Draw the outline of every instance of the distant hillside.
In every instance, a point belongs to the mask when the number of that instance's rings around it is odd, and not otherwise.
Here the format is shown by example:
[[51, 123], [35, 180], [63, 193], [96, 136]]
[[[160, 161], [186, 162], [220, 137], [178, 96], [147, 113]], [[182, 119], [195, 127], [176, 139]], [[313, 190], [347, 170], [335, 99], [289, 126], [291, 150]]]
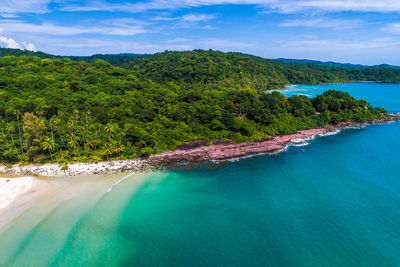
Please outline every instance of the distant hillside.
[[67, 58], [69, 58], [73, 60], [81, 60], [87, 62], [92, 62], [97, 59], [100, 59], [108, 62], [116, 66], [121, 66], [121, 67], [127, 64], [134, 58], [148, 57], [152, 55], [150, 54], [143, 54], [125, 53], [121, 53], [119, 54], [98, 54], [90, 56], [67, 56]]
[[150, 57], [133, 59], [128, 67], [157, 82], [173, 82], [191, 87], [195, 85], [208, 88], [212, 88], [225, 87], [263, 89], [281, 88], [288, 84], [295, 83], [304, 83], [309, 84], [341, 82], [348, 79], [342, 73], [323, 69], [315, 68], [311, 65], [293, 65], [274, 61], [255, 56], [239, 53], [225, 53], [217, 51], [207, 50], [197, 50], [193, 51], [185, 51], [181, 52], [169, 51], [158, 53]]
[[272, 60], [241, 53], [226, 53], [210, 50], [178, 51], [167, 51], [155, 54], [133, 54], [129, 53], [96, 55], [90, 56], [57, 56], [44, 53], [24, 50], [0, 48], [0, 56], [36, 56], [42, 58], [68, 58], [74, 61], [83, 61], [91, 63], [97, 60], [103, 60], [115, 66], [136, 71], [149, 79], [160, 83], [173, 82], [187, 88], [197, 87], [215, 89], [223, 87], [232, 88], [251, 88], [259, 90], [281, 88], [289, 84], [314, 84], [359, 81], [375, 81], [389, 83], [400, 83], [400, 67], [388, 65], [370, 66], [308, 60], [284, 59], [278, 59]]
[[15, 49], [7, 48], [1, 48], [0, 46], [0, 57], [7, 56], [36, 56], [42, 58], [56, 58], [56, 56], [45, 53], [40, 51], [36, 52], [28, 50]]
[[377, 81], [391, 83], [400, 83], [400, 70], [391, 68], [365, 67], [359, 68], [353, 67], [346, 67], [342, 63], [341, 67], [312, 63], [307, 64], [295, 62], [282, 62], [274, 60], [270, 60], [255, 56], [239, 53], [225, 53], [217, 51], [207, 50], [196, 50], [179, 52], [173, 51], [167, 51], [162, 53], [158, 53], [150, 57], [132, 59], [127, 67], [134, 70], [151, 79], [158, 82], [174, 82], [187, 87], [192, 87], [197, 86], [214, 89], [220, 87], [249, 88], [265, 90], [266, 89], [281, 88], [288, 84], [309, 84], [332, 83], [356, 81]]
[[373, 65], [369, 66], [369, 65], [354, 64], [348, 63], [341, 63], [330, 61], [325, 62], [316, 60], [298, 59], [293, 59], [279, 58], [277, 59], [272, 59], [272, 60], [285, 63], [293, 63], [306, 64], [310, 64], [326, 66], [332, 67], [347, 68], [356, 68], [354, 69], [363, 68], [389, 68], [400, 69], [400, 66], [391, 65], [387, 64]]
[[36, 56], [42, 58], [68, 58], [75, 61], [84, 61], [90, 63], [97, 59], [101, 59], [110, 63], [117, 66], [122, 66], [128, 63], [131, 59], [141, 57], [147, 57], [152, 55], [146, 54], [120, 53], [121, 54], [98, 54], [90, 56], [58, 56], [45, 53], [40, 51], [36, 52], [27, 50], [4, 48], [0, 48], [0, 57], [5, 56]]

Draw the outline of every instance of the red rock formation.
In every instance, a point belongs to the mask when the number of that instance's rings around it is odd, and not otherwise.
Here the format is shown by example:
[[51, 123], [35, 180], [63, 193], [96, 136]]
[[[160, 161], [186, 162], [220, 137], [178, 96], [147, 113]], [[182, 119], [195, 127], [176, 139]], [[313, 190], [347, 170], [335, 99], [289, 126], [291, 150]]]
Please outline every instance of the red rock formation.
[[185, 161], [202, 162], [212, 160], [224, 160], [242, 157], [255, 154], [266, 153], [274, 153], [283, 150], [286, 145], [290, 144], [294, 141], [302, 140], [306, 141], [316, 135], [326, 134], [329, 131], [325, 128], [300, 131], [296, 134], [281, 136], [277, 136], [268, 141], [256, 142], [247, 142], [239, 144], [235, 144], [229, 141], [219, 141], [213, 142], [210, 146], [200, 145], [197, 143], [191, 143], [186, 146], [180, 146], [178, 150], [166, 152], [152, 156], [150, 160], [161, 161], [168, 164], [176, 162]]

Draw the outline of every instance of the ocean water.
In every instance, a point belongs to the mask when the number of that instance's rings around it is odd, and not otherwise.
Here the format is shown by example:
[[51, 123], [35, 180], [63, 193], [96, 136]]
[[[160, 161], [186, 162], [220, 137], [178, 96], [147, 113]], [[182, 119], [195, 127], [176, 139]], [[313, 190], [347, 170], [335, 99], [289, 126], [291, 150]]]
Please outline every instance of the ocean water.
[[286, 90], [280, 91], [287, 96], [291, 96], [296, 94], [300, 94], [308, 96], [313, 97], [322, 93], [328, 90], [338, 90], [348, 92], [353, 96], [358, 99], [365, 99], [373, 105], [382, 107], [391, 112], [400, 112], [400, 102], [399, 97], [400, 95], [399, 90], [400, 86], [397, 84], [388, 84], [366, 83], [353, 83], [347, 84], [342, 84], [311, 85], [291, 85], [286, 88]]
[[[192, 169], [166, 170], [139, 177], [133, 176], [124, 180], [107, 193], [108, 186], [101, 186], [102, 181], [109, 184], [109, 178], [100, 177], [91, 188], [54, 203], [51, 197], [37, 203], [14, 220], [10, 226], [0, 232], [0, 266], [308, 266], [400, 266], [400, 122], [345, 130], [337, 135], [318, 138], [305, 147], [291, 147], [286, 152], [274, 155], [264, 155], [233, 162], [208, 165]], [[400, 110], [400, 85], [366, 84], [355, 84], [290, 87], [286, 94], [299, 93], [314, 95], [329, 89], [345, 90], [376, 105], [385, 107], [392, 112]]]

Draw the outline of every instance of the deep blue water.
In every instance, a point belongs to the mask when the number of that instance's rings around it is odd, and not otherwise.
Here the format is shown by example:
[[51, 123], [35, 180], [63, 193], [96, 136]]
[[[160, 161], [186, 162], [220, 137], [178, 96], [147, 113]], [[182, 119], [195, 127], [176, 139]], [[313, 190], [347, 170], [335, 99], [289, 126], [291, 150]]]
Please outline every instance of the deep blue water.
[[[79, 196], [66, 200], [32, 224], [26, 219], [36, 214], [31, 210], [18, 218], [12, 226], [0, 235], [0, 265], [13, 266], [291, 266], [400, 266], [400, 123], [393, 123], [346, 130], [337, 135], [317, 138], [307, 147], [293, 147], [281, 154], [260, 156], [229, 163], [217, 164], [189, 170], [167, 170], [151, 174], [140, 181], [125, 180], [110, 193], [89, 202], [87, 197]], [[382, 106], [393, 112], [400, 111], [400, 85], [366, 84], [332, 85], [290, 87], [289, 94], [296, 89], [305, 94], [314, 95], [329, 89], [346, 90], [358, 98], [365, 98], [374, 105]]]

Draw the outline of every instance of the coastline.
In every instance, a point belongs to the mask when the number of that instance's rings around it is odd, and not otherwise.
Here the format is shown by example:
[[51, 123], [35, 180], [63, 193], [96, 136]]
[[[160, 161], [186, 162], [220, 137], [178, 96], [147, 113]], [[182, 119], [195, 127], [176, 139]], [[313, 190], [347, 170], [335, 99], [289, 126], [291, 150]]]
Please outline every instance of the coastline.
[[382, 118], [370, 121], [360, 123], [354, 122], [342, 122], [336, 125], [329, 125], [319, 128], [306, 130], [302, 130], [290, 135], [284, 135], [271, 137], [270, 139], [258, 142], [254, 141], [236, 144], [230, 141], [213, 141], [210, 146], [206, 146], [204, 140], [189, 143], [179, 147], [175, 150], [159, 153], [146, 158], [141, 158], [126, 160], [105, 161], [97, 163], [74, 163], [68, 164], [68, 170], [60, 170], [64, 166], [58, 163], [36, 164], [23, 166], [16, 164], [11, 167], [0, 165], [0, 173], [16, 175], [25, 175], [49, 177], [77, 176], [92, 175], [99, 175], [129, 172], [141, 172], [161, 169], [182, 162], [192, 162], [223, 161], [236, 159], [259, 154], [268, 154], [279, 153], [286, 150], [288, 146], [299, 146], [306, 145], [308, 141], [320, 136], [332, 135], [337, 133], [346, 128], [357, 128], [374, 124], [382, 124], [400, 120], [400, 114], [391, 114]]
[[271, 89], [269, 89], [264, 92], [269, 93], [270, 93], [274, 91], [278, 91], [279, 92], [287, 89], [292, 86], [307, 85], [311, 86], [316, 85], [332, 85], [343, 84], [362, 83], [369, 83], [388, 84], [397, 84], [395, 83], [391, 83], [379, 81], [349, 81], [347, 82], [338, 82], [334, 83], [334, 82], [311, 84], [288, 84], [281, 88]]

